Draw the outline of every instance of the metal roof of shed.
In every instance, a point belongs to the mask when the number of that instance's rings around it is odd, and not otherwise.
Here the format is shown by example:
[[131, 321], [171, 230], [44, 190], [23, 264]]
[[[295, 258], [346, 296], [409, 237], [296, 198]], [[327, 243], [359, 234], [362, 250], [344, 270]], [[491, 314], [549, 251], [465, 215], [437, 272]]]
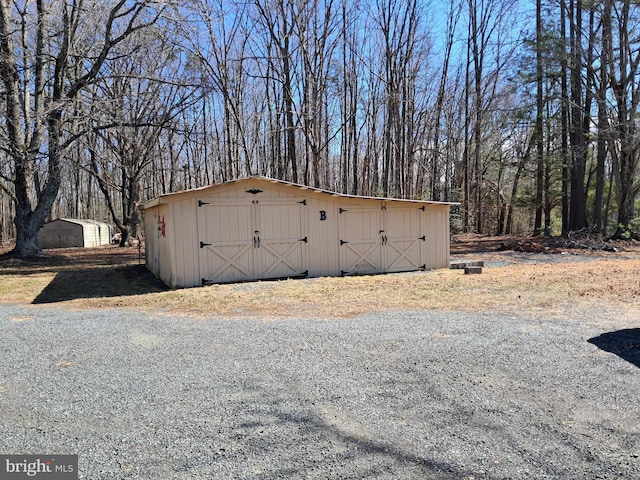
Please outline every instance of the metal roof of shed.
[[294, 187], [316, 193], [333, 196], [332, 197], [366, 199], [424, 204], [447, 205], [459, 205], [459, 202], [446, 202], [426, 200], [393, 198], [389, 197], [378, 197], [353, 195], [340, 193], [281, 180], [260, 176], [249, 176], [217, 184], [186, 190], [176, 192], [172, 192], [160, 195], [144, 203], [141, 208], [146, 209], [165, 203], [163, 200], [168, 199], [174, 196], [211, 189], [235, 183], [240, 183], [252, 180], [255, 180]]
[[94, 226], [109, 225], [106, 223], [90, 219], [78, 219], [62, 218], [58, 218], [46, 223], [47, 224], [60, 221], [79, 225], [86, 226], [90, 225]]

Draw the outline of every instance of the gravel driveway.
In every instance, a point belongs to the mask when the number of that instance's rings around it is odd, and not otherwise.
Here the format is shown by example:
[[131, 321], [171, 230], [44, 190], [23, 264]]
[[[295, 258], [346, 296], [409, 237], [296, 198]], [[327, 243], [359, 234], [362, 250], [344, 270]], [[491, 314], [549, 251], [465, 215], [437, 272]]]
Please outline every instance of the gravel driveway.
[[436, 312], [406, 312], [330, 321], [292, 320], [270, 321], [178, 318], [126, 310], [76, 312], [53, 308], [0, 306], [0, 448], [4, 454], [79, 454], [80, 479], [98, 479], [422, 479], [640, 478], [640, 334], [635, 325], [614, 325], [594, 317], [575, 321]]

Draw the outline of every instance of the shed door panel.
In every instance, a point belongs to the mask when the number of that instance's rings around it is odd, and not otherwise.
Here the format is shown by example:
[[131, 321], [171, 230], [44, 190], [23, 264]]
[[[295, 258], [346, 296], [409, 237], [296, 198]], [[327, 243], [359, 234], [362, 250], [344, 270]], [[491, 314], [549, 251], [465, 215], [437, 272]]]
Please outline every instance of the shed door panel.
[[424, 268], [424, 261], [422, 257], [422, 247], [426, 239], [421, 222], [423, 211], [417, 208], [408, 209], [388, 209], [385, 213], [385, 217], [383, 251], [385, 267], [385, 271], [390, 272], [412, 271]]
[[256, 207], [256, 218], [254, 234], [259, 240], [258, 247], [255, 252], [256, 278], [281, 278], [304, 275], [308, 268], [305, 267], [304, 248], [306, 244], [303, 221], [303, 210], [304, 206], [300, 203], [271, 203], [260, 200]]
[[198, 207], [198, 223], [201, 246], [199, 245], [201, 272], [204, 281], [221, 282], [230, 282], [254, 279], [253, 253], [254, 243], [252, 227], [253, 221], [252, 205], [247, 203], [239, 203], [237, 204], [209, 204]]
[[339, 215], [339, 225], [340, 245], [339, 249], [340, 267], [342, 275], [378, 273], [383, 271], [381, 243], [382, 217], [380, 208], [372, 209], [345, 207]]
[[291, 277], [305, 275], [308, 269], [305, 265], [305, 229], [303, 219], [304, 203], [299, 203], [294, 199], [249, 200], [223, 201], [215, 199], [203, 203], [198, 209], [198, 225], [201, 244], [199, 246], [201, 271], [203, 282], [231, 282], [248, 280]]

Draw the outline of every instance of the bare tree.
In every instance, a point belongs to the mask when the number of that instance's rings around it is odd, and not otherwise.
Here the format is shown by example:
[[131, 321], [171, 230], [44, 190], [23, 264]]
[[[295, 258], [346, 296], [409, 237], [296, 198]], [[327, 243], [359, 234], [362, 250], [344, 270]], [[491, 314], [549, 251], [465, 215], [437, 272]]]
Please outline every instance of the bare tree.
[[[40, 251], [37, 240], [38, 231], [49, 213], [60, 188], [62, 167], [67, 149], [77, 137], [65, 135], [65, 125], [69, 120], [69, 106], [85, 88], [99, 77], [112, 52], [135, 32], [154, 24], [162, 13], [162, 4], [146, 0], [133, 2], [125, 0], [99, 2], [35, 0], [35, 8], [32, 1], [13, 2], [0, 0], [0, 78], [4, 87], [2, 99], [4, 114], [3, 132], [5, 149], [13, 164], [13, 177], [10, 183], [3, 182], [3, 190], [10, 193], [15, 205], [16, 246], [13, 251], [22, 256], [34, 255]], [[42, 174], [38, 172], [38, 165], [45, 165]]]
[[483, 205], [486, 167], [485, 162], [485, 140], [491, 124], [487, 122], [503, 85], [503, 76], [517, 48], [512, 29], [517, 13], [516, 4], [511, 0], [467, 0], [469, 25], [468, 34], [468, 87], [467, 109], [469, 114], [466, 120], [470, 129], [466, 152], [466, 179], [465, 184], [467, 209], [473, 211], [473, 218], [469, 218], [468, 228], [473, 220], [473, 231], [484, 232], [484, 212]]
[[608, 128], [609, 124], [607, 102], [607, 97], [608, 85], [607, 85], [609, 62], [608, 56], [609, 52], [609, 46], [608, 42], [611, 37], [611, 1], [603, 1], [602, 16], [601, 50], [600, 54], [601, 64], [599, 70], [599, 82], [596, 93], [597, 103], [597, 130], [598, 134], [597, 145], [596, 186], [595, 191], [593, 220], [594, 224], [593, 226], [596, 231], [602, 233], [606, 223], [604, 217], [605, 165], [608, 153], [607, 149], [608, 141]]
[[449, 79], [455, 37], [463, 6], [462, 1], [456, 4], [452, 2], [449, 7], [447, 15], [447, 23], [444, 48], [444, 55], [441, 75], [439, 80], [438, 89], [433, 118], [432, 149], [431, 162], [430, 197], [434, 200], [441, 200], [446, 197], [446, 185], [441, 184], [442, 159], [443, 157], [441, 149], [442, 135], [442, 119], [445, 106], [445, 100], [451, 100], [451, 95]]
[[[320, 187], [320, 166], [324, 156], [326, 160], [330, 139], [327, 126], [328, 118], [327, 110], [329, 90], [329, 79], [331, 63], [336, 45], [337, 18], [334, 0], [315, 0], [304, 3], [295, 19], [295, 30], [299, 39], [302, 68], [302, 104], [300, 110], [305, 147], [304, 183]], [[345, 82], [348, 77], [345, 70], [344, 74]]]
[[295, 3], [291, 1], [281, 0], [255, 0], [255, 6], [258, 13], [257, 20], [266, 30], [271, 44], [269, 50], [272, 54], [266, 59], [275, 66], [272, 71], [276, 74], [281, 86], [283, 121], [285, 135], [284, 150], [284, 158], [285, 162], [277, 172], [278, 178], [286, 179], [290, 178], [293, 182], [298, 183], [298, 162], [296, 142], [296, 132], [297, 128], [294, 89], [295, 62], [293, 58], [293, 50], [298, 46], [291, 44], [295, 41], [294, 32], [299, 12]]
[[86, 170], [95, 178], [108, 206], [113, 221], [121, 233], [121, 246], [131, 238], [139, 238], [138, 226], [140, 222], [141, 182], [148, 169], [157, 159], [157, 146], [163, 134], [175, 121], [177, 115], [197, 100], [196, 92], [198, 88], [192, 81], [190, 86], [181, 64], [175, 61], [175, 52], [157, 32], [148, 31], [140, 43], [145, 46], [132, 55], [111, 61], [109, 76], [96, 83], [93, 97], [89, 98], [90, 117], [93, 121], [92, 134], [88, 136]]
[[383, 195], [394, 195], [400, 197], [410, 197], [412, 193], [416, 146], [416, 115], [418, 111], [417, 84], [420, 73], [425, 71], [429, 48], [421, 8], [421, 3], [414, 0], [404, 3], [399, 3], [392, 0], [377, 0], [373, 19], [380, 30], [383, 56], [383, 70], [380, 75], [384, 82], [385, 102], [385, 114], [382, 139], [383, 143], [382, 190]]
[[[223, 150], [223, 166], [220, 177], [225, 180], [253, 174], [257, 167], [254, 163], [255, 150], [249, 135], [251, 110], [247, 101], [248, 95], [247, 48], [250, 32], [247, 20], [247, 4], [238, 3], [236, 11], [229, 12], [226, 4], [221, 0], [203, 0], [196, 2], [196, 8], [199, 28], [194, 31], [185, 30], [183, 34], [192, 52], [194, 62], [200, 70], [202, 78], [203, 98], [202, 112], [204, 117], [209, 106], [221, 112], [220, 123], [215, 125], [223, 141], [220, 146]], [[204, 143], [205, 149], [208, 143], [206, 138], [208, 126], [203, 117], [201, 127], [205, 136]], [[185, 22], [185, 26], [192, 27], [191, 22]]]
[[609, 60], [608, 71], [608, 82], [613, 96], [616, 113], [611, 130], [612, 134], [609, 150], [612, 156], [618, 208], [617, 228], [613, 236], [618, 238], [631, 234], [640, 235], [630, 226], [635, 216], [635, 201], [640, 191], [640, 137], [638, 123], [640, 112], [640, 39], [631, 32], [637, 32], [640, 27], [640, 7], [630, 0], [616, 2], [605, 0], [605, 14], [603, 20], [606, 24], [604, 40], [606, 53], [605, 58]]
[[536, 49], [536, 115], [535, 130], [537, 171], [536, 178], [536, 191], [535, 204], [536, 208], [534, 230], [534, 235], [539, 235], [542, 230], [543, 198], [544, 192], [544, 168], [545, 164], [544, 153], [544, 131], [543, 126], [545, 111], [544, 85], [543, 48], [543, 29], [542, 6], [542, 0], [536, 0], [536, 33], [535, 37]]
[[584, 129], [586, 111], [585, 106], [585, 99], [583, 89], [583, 74], [584, 56], [582, 42], [583, 31], [582, 26], [583, 15], [582, 0], [569, 0], [569, 15], [570, 35], [569, 39], [570, 51], [569, 71], [570, 85], [570, 132], [569, 137], [571, 149], [571, 169], [569, 207], [569, 230], [579, 230], [587, 227], [585, 179], [587, 148], [587, 140]]

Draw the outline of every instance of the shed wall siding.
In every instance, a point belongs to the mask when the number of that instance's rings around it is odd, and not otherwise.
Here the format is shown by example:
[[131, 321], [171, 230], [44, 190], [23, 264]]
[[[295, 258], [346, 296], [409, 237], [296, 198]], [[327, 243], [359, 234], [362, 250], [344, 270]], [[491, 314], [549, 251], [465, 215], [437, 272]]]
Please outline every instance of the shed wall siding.
[[184, 285], [192, 286], [196, 285], [200, 285], [199, 275], [200, 273], [197, 250], [198, 246], [197, 215], [197, 203], [191, 198], [186, 198], [171, 205], [172, 209], [171, 214], [174, 224], [174, 244], [172, 250], [174, 255], [171, 267], [173, 273], [171, 282], [171, 286]]
[[450, 248], [449, 231], [449, 208], [435, 205], [428, 209], [428, 225], [427, 229], [428, 247], [428, 267], [433, 269], [449, 267], [449, 252]]
[[[145, 235], [145, 257], [147, 268], [165, 283], [171, 286], [172, 273], [171, 266], [173, 247], [172, 237], [174, 237], [171, 218], [168, 205], [161, 205], [145, 211], [144, 217]], [[174, 287], [178, 285], [172, 285]]]
[[339, 270], [339, 261], [337, 253], [336, 246], [339, 242], [337, 229], [338, 207], [333, 203], [310, 196], [308, 203], [308, 224], [309, 238], [308, 242], [309, 276], [314, 277], [335, 275]]
[[157, 276], [159, 277], [159, 265], [160, 261], [159, 252], [159, 241], [157, 231], [157, 214], [160, 209], [159, 206], [145, 210], [143, 219], [145, 235], [145, 263], [148, 269]]
[[57, 219], [43, 225], [38, 234], [38, 242], [41, 248], [94, 247], [110, 243], [110, 237], [105, 242], [100, 235], [101, 231], [108, 231], [109, 227], [107, 224], [91, 220], [75, 219]]
[[38, 236], [38, 241], [41, 248], [54, 248], [77, 247], [83, 247], [83, 225], [56, 220], [42, 226]]
[[92, 247], [99, 246], [99, 234], [97, 225], [89, 224], [85, 224], [82, 229], [83, 235], [83, 246], [88, 247]]

